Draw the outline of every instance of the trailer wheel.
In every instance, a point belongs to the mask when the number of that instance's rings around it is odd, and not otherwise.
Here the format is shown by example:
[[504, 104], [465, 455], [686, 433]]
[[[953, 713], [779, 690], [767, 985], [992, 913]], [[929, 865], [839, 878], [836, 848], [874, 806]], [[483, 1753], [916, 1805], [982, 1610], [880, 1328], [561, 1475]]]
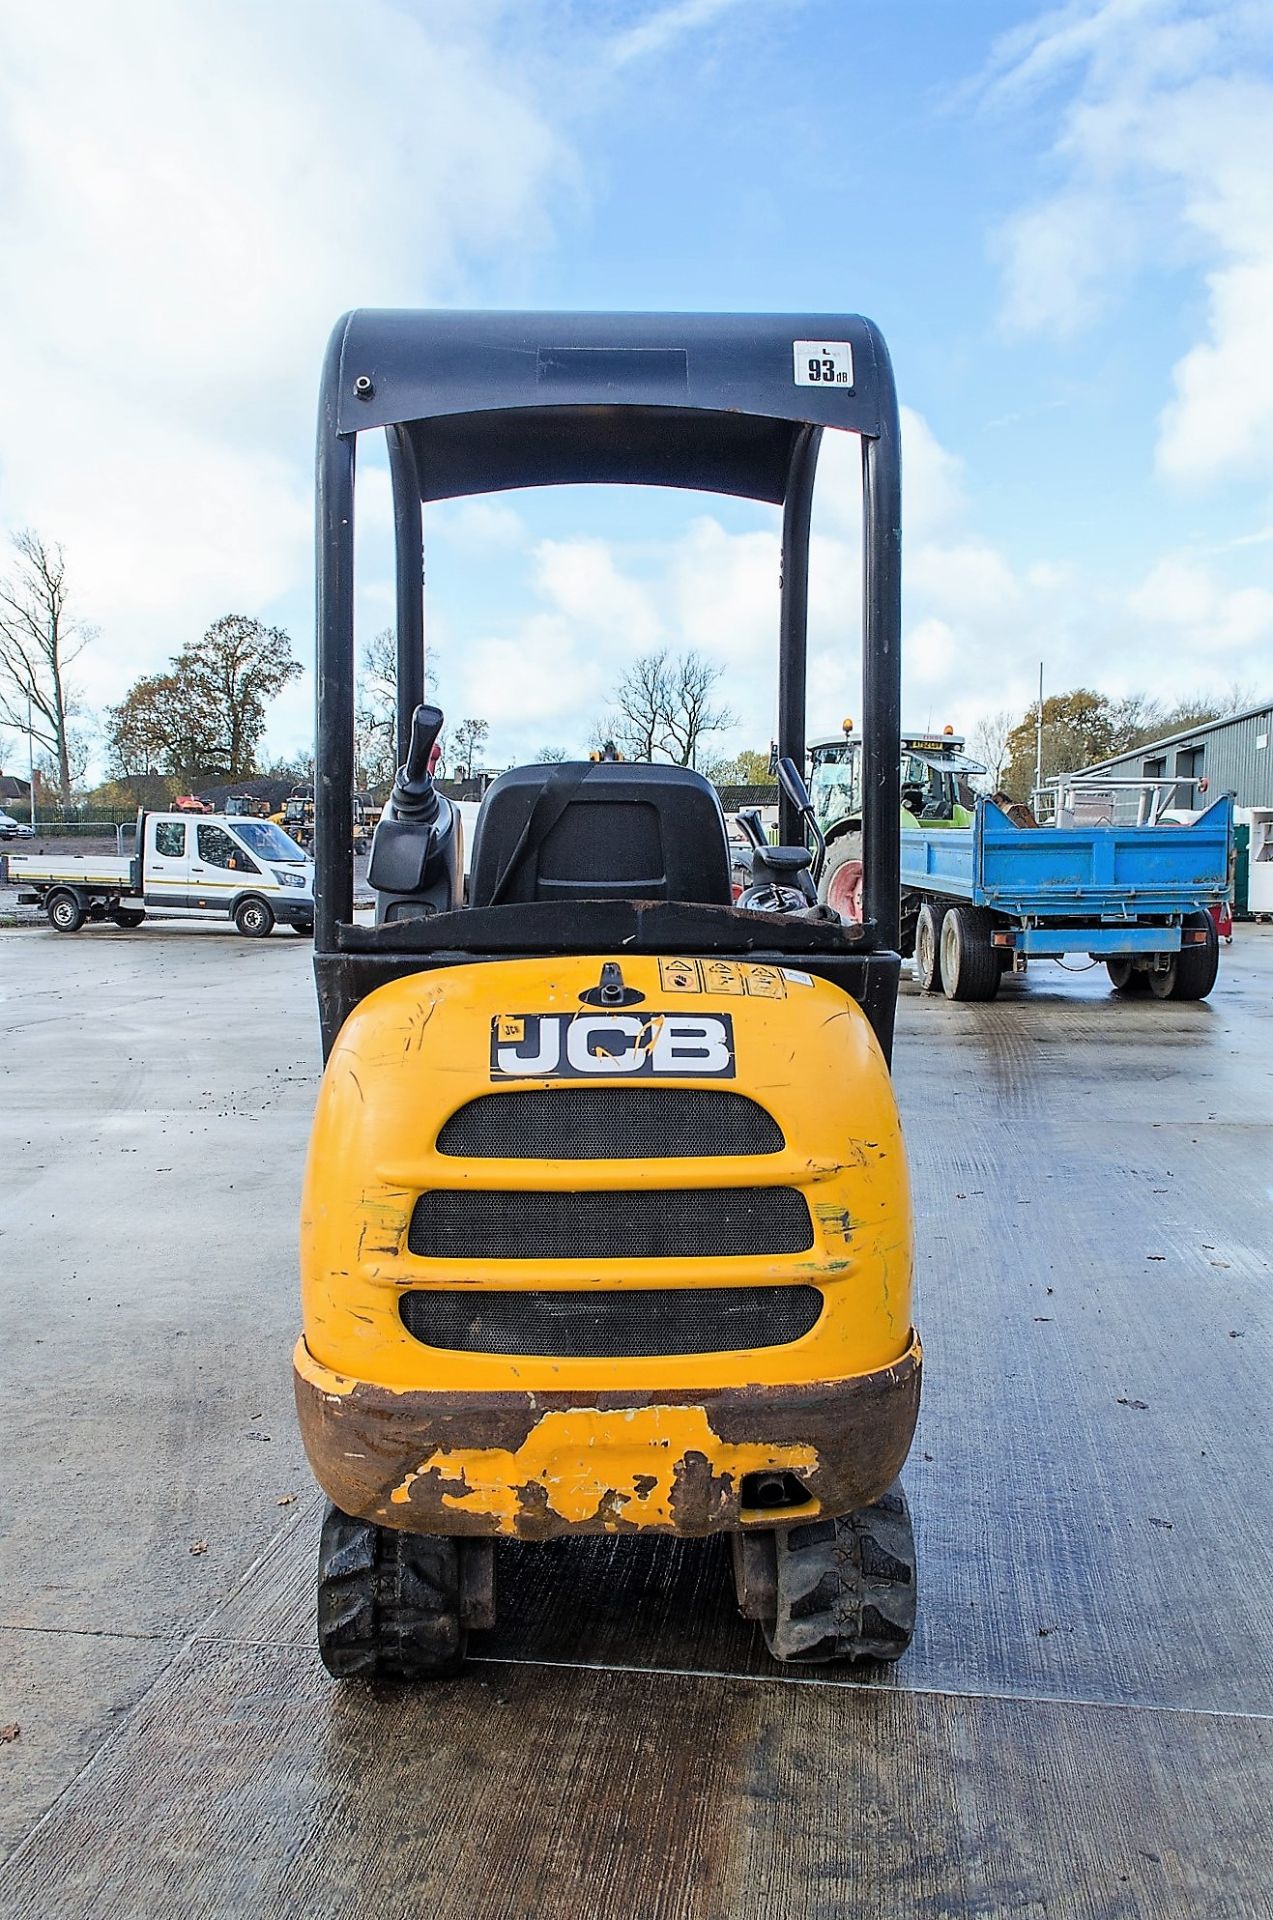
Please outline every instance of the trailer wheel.
[[238, 904], [234, 912], [234, 922], [239, 933], [251, 937], [266, 937], [274, 926], [274, 914], [268, 902], [256, 896], [249, 896]]
[[896, 1482], [879, 1500], [849, 1515], [778, 1530], [775, 1537], [777, 1610], [763, 1628], [771, 1655], [783, 1662], [895, 1660], [905, 1653], [913, 1635], [916, 1612], [916, 1553], [910, 1517], [901, 1484]]
[[1107, 959], [1105, 965], [1113, 988], [1120, 991], [1145, 992], [1149, 991], [1149, 975], [1145, 970], [1136, 967], [1131, 957], [1120, 956]]
[[991, 944], [992, 918], [985, 910], [959, 905], [950, 908], [944, 917], [941, 933], [940, 957], [943, 991], [948, 999], [960, 1001], [990, 1001], [996, 996], [1002, 978], [997, 950]]
[[146, 917], [145, 910], [120, 907], [116, 909], [110, 917], [119, 928], [127, 930], [138, 928], [143, 924]]
[[408, 1682], [449, 1676], [459, 1670], [465, 1655], [467, 1634], [461, 1622], [461, 1543], [454, 1539], [410, 1534], [357, 1519], [330, 1504], [324, 1518], [320, 1543], [317, 1606], [319, 1649], [324, 1666], [335, 1678]]
[[936, 992], [942, 989], [941, 951], [942, 924], [948, 910], [945, 906], [926, 900], [920, 907], [917, 919], [915, 937], [915, 976], [923, 991]]
[[74, 933], [79, 931], [84, 924], [86, 913], [75, 893], [68, 889], [57, 889], [48, 896], [45, 909], [51, 927], [58, 933]]
[[1198, 1001], [1209, 995], [1216, 981], [1219, 957], [1219, 943], [1214, 921], [1209, 913], [1193, 913], [1183, 918], [1182, 929], [1206, 929], [1205, 944], [1183, 946], [1165, 971], [1153, 971], [1147, 975], [1151, 993], [1160, 1000]]

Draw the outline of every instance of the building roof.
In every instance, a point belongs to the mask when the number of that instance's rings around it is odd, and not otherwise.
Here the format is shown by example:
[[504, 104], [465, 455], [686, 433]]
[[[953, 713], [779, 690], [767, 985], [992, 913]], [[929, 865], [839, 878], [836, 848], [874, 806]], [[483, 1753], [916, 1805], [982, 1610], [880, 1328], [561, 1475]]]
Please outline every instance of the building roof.
[[0, 774], [0, 801], [9, 800], [28, 799], [30, 795], [30, 787], [27, 781], [16, 776]]
[[1083, 780], [1135, 757], [1152, 755], [1157, 751], [1245, 721], [1266, 713], [1273, 713], [1273, 696], [1241, 711], [1226, 715], [1129, 748], [1067, 776], [1071, 780]]

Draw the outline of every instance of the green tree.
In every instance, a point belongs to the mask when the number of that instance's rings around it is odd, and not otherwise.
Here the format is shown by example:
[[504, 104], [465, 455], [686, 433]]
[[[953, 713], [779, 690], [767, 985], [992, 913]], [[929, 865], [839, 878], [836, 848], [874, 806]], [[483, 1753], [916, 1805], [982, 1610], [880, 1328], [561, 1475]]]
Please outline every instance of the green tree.
[[231, 780], [252, 775], [257, 749], [266, 725], [266, 707], [301, 671], [286, 631], [243, 615], [229, 614], [214, 622], [199, 641], [187, 643], [173, 661], [173, 672], [182, 689], [183, 698], [204, 718], [212, 763], [220, 766]]
[[242, 615], [228, 615], [213, 623], [199, 641], [187, 643], [170, 661], [170, 672], [140, 677], [107, 717], [106, 740], [110, 771], [122, 779], [166, 773], [187, 784], [208, 778], [241, 779], [254, 774], [257, 749], [264, 730], [267, 703], [301, 672], [286, 632]]
[[730, 785], [771, 787], [776, 785], [776, 776], [770, 770], [769, 748], [761, 749], [744, 749], [734, 756], [713, 761], [704, 761], [701, 771], [717, 786]]
[[[1235, 686], [1219, 697], [1197, 692], [1168, 707], [1146, 694], [1132, 694], [1115, 699], [1087, 687], [1047, 697], [1043, 703], [1042, 769], [1044, 781], [1130, 751], [1142, 745], [1196, 727], [1256, 703], [1257, 697], [1247, 688]], [[1037, 702], [1007, 734], [1002, 784], [1014, 799], [1029, 799], [1035, 783]], [[996, 726], [1003, 716], [992, 717]]]
[[453, 729], [451, 739], [454, 762], [453, 777], [460, 778], [471, 777], [477, 757], [489, 735], [489, 722], [480, 718], [468, 718], [460, 721]]
[[[1116, 712], [1108, 696], [1086, 687], [1046, 697], [1042, 706], [1042, 777], [1045, 782], [1054, 775], [1076, 770], [1117, 752]], [[1037, 702], [1007, 736], [1003, 783], [1006, 789], [1015, 799], [1029, 799], [1035, 784]]]

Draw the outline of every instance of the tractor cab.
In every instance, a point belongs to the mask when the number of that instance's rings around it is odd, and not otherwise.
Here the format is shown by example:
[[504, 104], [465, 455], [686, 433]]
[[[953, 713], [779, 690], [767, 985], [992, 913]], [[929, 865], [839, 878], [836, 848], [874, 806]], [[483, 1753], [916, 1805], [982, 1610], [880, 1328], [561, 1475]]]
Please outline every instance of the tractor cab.
[[[863, 805], [862, 742], [851, 719], [844, 720], [840, 734], [813, 740], [809, 745], [810, 791], [816, 822], [826, 844], [819, 898], [850, 919], [860, 919], [863, 909], [862, 809]], [[988, 770], [964, 752], [965, 741], [948, 726], [939, 733], [901, 733], [900, 739], [899, 795], [901, 829], [972, 825], [976, 797], [970, 781]]]
[[[358, 312], [339, 323], [328, 350], [319, 416], [315, 967], [326, 1066], [311, 1137], [301, 1225], [301, 1331], [293, 1361], [302, 1439], [327, 1500], [317, 1577], [320, 1655], [333, 1675], [409, 1681], [451, 1672], [496, 1611], [494, 1543], [625, 1533], [729, 1537], [738, 1604], [780, 1661], [897, 1659], [911, 1639], [915, 1607], [913, 1536], [898, 1478], [916, 1421], [922, 1355], [910, 1317], [911, 1232], [905, 1160], [889, 1069], [898, 978], [900, 493], [896, 394], [882, 337], [860, 316]], [[619, 483], [723, 493], [780, 509], [782, 553], [776, 689], [781, 844], [756, 846], [751, 887], [735, 902], [725, 824], [716, 790], [694, 770], [611, 758], [511, 768], [483, 794], [466, 870], [457, 807], [433, 781], [442, 710], [424, 703], [423, 508], [431, 502], [528, 486]], [[827, 431], [857, 435], [863, 464], [861, 835], [864, 910], [853, 924], [816, 898], [824, 843], [804, 781], [809, 527], [819, 445]], [[368, 430], [386, 434], [396, 534], [398, 774], [370, 847], [371, 920], [353, 915], [355, 444]], [[856, 644], [856, 612], [844, 609], [846, 673]]]

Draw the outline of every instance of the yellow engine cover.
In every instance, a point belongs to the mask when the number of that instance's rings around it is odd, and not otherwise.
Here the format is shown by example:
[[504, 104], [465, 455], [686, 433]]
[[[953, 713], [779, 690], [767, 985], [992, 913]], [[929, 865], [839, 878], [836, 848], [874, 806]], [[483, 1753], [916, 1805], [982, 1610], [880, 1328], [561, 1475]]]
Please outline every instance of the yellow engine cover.
[[[301, 1237], [304, 1351], [347, 1392], [361, 1381], [394, 1391], [662, 1394], [835, 1381], [893, 1366], [911, 1347], [911, 1228], [905, 1160], [889, 1073], [866, 1017], [842, 990], [799, 970], [720, 960], [619, 956], [624, 987], [642, 999], [613, 1012], [580, 999], [599, 984], [604, 955], [441, 967], [375, 990], [349, 1017], [331, 1054], [319, 1096], [305, 1180]], [[596, 1359], [457, 1351], [424, 1345], [407, 1331], [399, 1310], [404, 1292], [430, 1289], [622, 1289], [770, 1285], [816, 1286], [825, 1304], [811, 1330], [788, 1344], [739, 1351]], [[407, 1246], [413, 1211], [422, 1194], [614, 1193], [750, 1188], [798, 1189], [809, 1205], [813, 1244], [798, 1252], [661, 1258], [475, 1259], [416, 1255]], [[637, 1083], [727, 1090], [744, 1095], [772, 1115], [785, 1143], [778, 1151], [744, 1157], [515, 1159], [463, 1158], [437, 1151], [438, 1132], [456, 1111], [492, 1092], [589, 1086], [619, 1091]], [[609, 1103], [597, 1096], [601, 1127]]]

